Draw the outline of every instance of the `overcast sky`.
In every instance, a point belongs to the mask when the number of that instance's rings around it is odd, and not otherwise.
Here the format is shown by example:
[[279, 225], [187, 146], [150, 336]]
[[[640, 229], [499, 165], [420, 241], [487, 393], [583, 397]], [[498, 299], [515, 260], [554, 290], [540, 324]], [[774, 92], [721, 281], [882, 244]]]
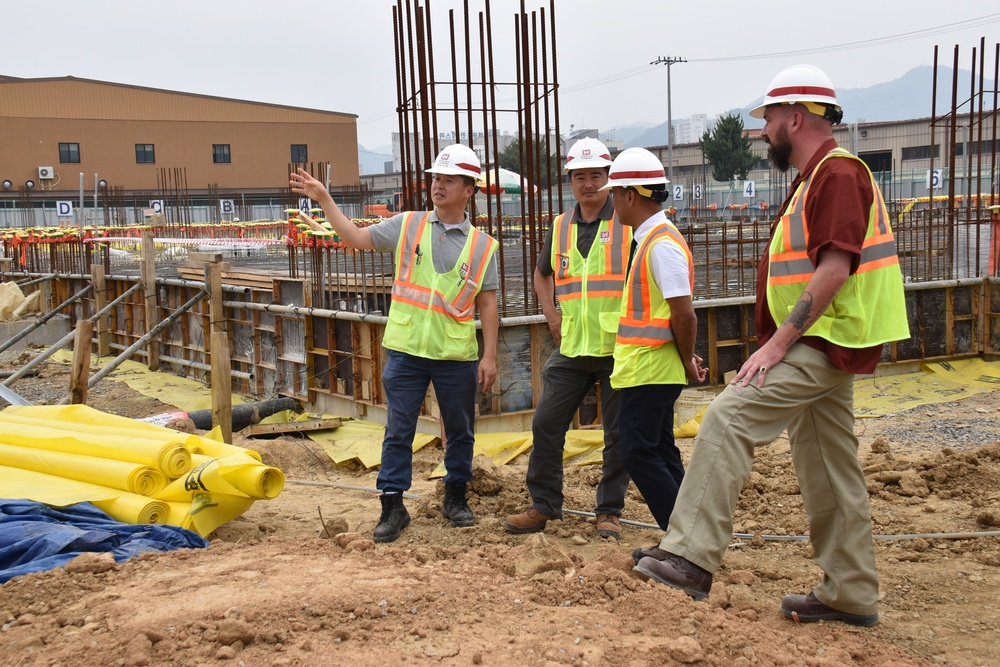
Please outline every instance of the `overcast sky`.
[[[1000, 5], [994, 0], [878, 2], [873, 0], [844, 0], [834, 3], [714, 0], [700, 2], [555, 0], [560, 90], [561, 124], [564, 134], [571, 125], [602, 130], [635, 122], [658, 123], [666, 121], [666, 66], [649, 65], [661, 55], [688, 60], [671, 67], [672, 115], [675, 120], [698, 113], [713, 115], [748, 104], [761, 95], [772, 76], [785, 66], [807, 61], [826, 70], [838, 88], [857, 88], [895, 79], [914, 67], [932, 63], [934, 45], [941, 46], [941, 63], [950, 66], [955, 45], [961, 47], [961, 67], [968, 69], [972, 51], [985, 36], [988, 73], [992, 73], [994, 46], [1000, 36]], [[331, 0], [293, 3], [262, 0], [91, 0], [48, 0], [44, 3], [12, 2], [3, 4], [3, 36], [0, 40], [0, 74], [21, 77], [77, 77], [358, 114], [358, 142], [370, 148], [390, 144], [390, 133], [397, 128], [392, 16], [393, 0]], [[514, 81], [513, 17], [520, 0], [492, 0], [495, 79]], [[440, 72], [451, 70], [447, 57], [448, 10], [454, 8], [460, 22], [463, 3], [458, 0], [431, 0], [432, 22]], [[527, 11], [549, 10], [549, 1], [525, 0]], [[516, 129], [516, 118], [511, 114], [500, 118], [501, 129]], [[485, 0], [468, 0], [474, 15], [484, 8]], [[478, 18], [473, 20], [474, 43], [478, 51]]]

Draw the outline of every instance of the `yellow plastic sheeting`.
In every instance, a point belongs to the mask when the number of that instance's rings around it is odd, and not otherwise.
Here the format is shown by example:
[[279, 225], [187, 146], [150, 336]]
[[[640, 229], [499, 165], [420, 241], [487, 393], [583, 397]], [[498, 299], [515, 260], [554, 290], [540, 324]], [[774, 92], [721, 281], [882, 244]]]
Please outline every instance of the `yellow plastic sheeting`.
[[[102, 413], [86, 406], [13, 406], [0, 413], [0, 440], [13, 439], [19, 443], [8, 447], [34, 448], [46, 454], [51, 463], [57, 459], [55, 444], [65, 447], [86, 441], [89, 452], [77, 451], [62, 455], [66, 468], [59, 470], [54, 463], [50, 474], [3, 465], [0, 479], [3, 497], [27, 499], [54, 505], [66, 505], [87, 501], [92, 502], [117, 520], [133, 523], [167, 523], [193, 530], [204, 536], [246, 511], [255, 500], [274, 498], [282, 491], [285, 479], [280, 470], [262, 464], [258, 452], [223, 443], [206, 436], [181, 434], [166, 428]], [[148, 498], [103, 484], [112, 469], [120, 466], [120, 461], [138, 457], [118, 440], [138, 446], [144, 458], [166, 459], [166, 465], [174, 469], [175, 456], [149, 456], [158, 447], [180, 447], [187, 463], [180, 474], [164, 474], [171, 481]], [[30, 457], [21, 457], [21, 463], [33, 465]], [[83, 426], [88, 431], [73, 433], [76, 426]], [[80, 459], [91, 459], [86, 466], [80, 464]], [[107, 446], [108, 441], [116, 441], [117, 447]]]
[[91, 502], [118, 521], [135, 524], [146, 523], [167, 523], [169, 507], [162, 501], [94, 484], [36, 472], [0, 465], [0, 487], [5, 498], [31, 500], [57, 506], [65, 506], [83, 502]]
[[150, 496], [166, 487], [169, 480], [161, 471], [151, 466], [61, 452], [46, 451], [37, 449], [0, 443], [0, 465], [18, 468], [63, 477], [80, 481], [86, 481], [144, 496]]
[[[522, 453], [530, 449], [532, 437], [530, 432], [496, 432], [492, 433], [479, 433], [475, 434], [474, 455], [485, 455], [495, 464], [499, 466], [505, 465]], [[447, 472], [443, 461], [428, 475], [428, 479], [436, 479], [444, 477]]]
[[986, 389], [964, 385], [932, 372], [918, 372], [906, 374], [861, 379], [855, 382], [855, 416], [859, 418], [874, 418], [897, 413], [924, 405], [945, 403], [959, 400], [990, 391]]
[[[108, 375], [109, 379], [120, 381], [144, 395], [189, 412], [212, 408], [210, 389], [202, 382], [162, 372], [150, 371], [146, 365], [135, 361], [126, 360]], [[100, 369], [114, 359], [110, 357], [92, 357], [91, 369]], [[69, 363], [72, 359], [72, 351], [61, 350], [50, 357], [54, 360]], [[231, 401], [235, 405], [244, 403], [246, 399], [234, 393]]]
[[922, 364], [921, 369], [957, 383], [973, 387], [992, 391], [1000, 389], [1000, 362], [989, 362], [979, 358], [974, 359], [963, 359]]
[[[380, 464], [382, 443], [385, 431], [382, 425], [355, 419], [323, 414], [321, 418], [330, 419], [334, 418], [341, 419], [342, 424], [339, 428], [310, 432], [306, 434], [310, 439], [320, 444], [337, 465], [357, 459], [365, 468], [374, 468]], [[303, 421], [316, 417], [308, 414], [298, 415], [290, 411], [283, 411], [263, 419], [260, 423], [287, 423], [291, 421]], [[439, 441], [439, 437], [430, 434], [416, 433], [412, 446], [415, 453], [429, 444]]]
[[566, 441], [563, 453], [563, 460], [565, 464], [574, 465], [589, 465], [601, 463], [603, 459], [604, 429], [574, 429], [568, 431], [566, 435]]

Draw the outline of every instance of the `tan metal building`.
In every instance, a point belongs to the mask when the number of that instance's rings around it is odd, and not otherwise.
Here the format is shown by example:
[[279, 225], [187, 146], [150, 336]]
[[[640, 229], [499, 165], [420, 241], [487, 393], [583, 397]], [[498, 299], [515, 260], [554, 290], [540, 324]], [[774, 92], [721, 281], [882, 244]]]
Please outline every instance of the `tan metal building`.
[[186, 93], [71, 77], [24, 79], [0, 75], [0, 183], [6, 190], [17, 190], [30, 181], [36, 191], [78, 191], [82, 172], [86, 190], [94, 189], [94, 173], [109, 186], [132, 190], [157, 188], [164, 171], [181, 176], [189, 189], [196, 191], [216, 186], [227, 189], [286, 188], [291, 163], [314, 165], [330, 162], [332, 186], [356, 185], [359, 176], [356, 115]]

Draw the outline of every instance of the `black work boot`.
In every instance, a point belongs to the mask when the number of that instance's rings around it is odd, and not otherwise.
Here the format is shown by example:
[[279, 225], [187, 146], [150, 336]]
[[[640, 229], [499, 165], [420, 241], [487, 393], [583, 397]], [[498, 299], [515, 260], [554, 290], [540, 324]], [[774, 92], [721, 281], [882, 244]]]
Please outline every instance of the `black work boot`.
[[395, 541], [399, 537], [401, 532], [410, 522], [410, 517], [404, 505], [401, 493], [385, 493], [380, 496], [382, 507], [382, 513], [374, 532], [374, 542], [379, 543]]
[[475, 519], [473, 514], [466, 501], [466, 482], [455, 484], [449, 484], [445, 486], [445, 494], [442, 509], [442, 513], [444, 517], [449, 519], [454, 527], [469, 527], [475, 525]]

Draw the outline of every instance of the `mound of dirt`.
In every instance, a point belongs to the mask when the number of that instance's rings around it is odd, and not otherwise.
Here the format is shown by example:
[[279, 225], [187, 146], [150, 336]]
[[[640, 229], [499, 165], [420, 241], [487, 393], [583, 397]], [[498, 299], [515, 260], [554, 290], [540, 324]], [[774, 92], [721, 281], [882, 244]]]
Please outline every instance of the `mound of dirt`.
[[[938, 664], [973, 666], [995, 664], [1000, 615], [995, 592], [1000, 584], [1000, 537], [982, 537], [1000, 523], [1000, 434], [995, 395], [988, 395], [857, 423], [876, 534], [876, 552], [882, 580], [881, 623], [871, 630], [830, 623], [796, 625], [777, 611], [782, 594], [809, 591], [820, 575], [807, 540], [775, 538], [805, 535], [807, 528], [786, 439], [761, 448], [734, 517], [737, 534], [707, 601], [698, 603], [673, 590], [638, 579], [631, 571], [630, 550], [658, 542], [660, 532], [635, 525], [653, 522], [634, 486], [630, 489], [622, 541], [597, 539], [592, 518], [572, 512], [534, 536], [512, 536], [502, 530], [503, 517], [526, 506], [526, 455], [501, 468], [479, 457], [469, 499], [478, 524], [455, 530], [440, 515], [441, 483], [425, 479], [443, 457], [440, 447], [427, 447], [415, 456], [413, 496], [405, 500], [413, 521], [396, 543], [377, 545], [370, 539], [381, 508], [373, 491], [376, 473], [353, 466], [335, 466], [317, 444], [293, 438], [236, 442], [257, 451], [290, 479], [276, 500], [256, 502], [245, 514], [214, 532], [209, 549], [145, 555], [119, 565], [92, 557], [52, 571], [15, 578], [0, 588], [0, 663], [14, 665], [202, 665], [222, 662], [249, 666], [342, 664], [627, 665], [636, 667], [681, 664], [735, 667], [779, 665], [899, 667]], [[125, 386], [105, 381], [87, 402], [99, 409], [136, 418], [170, 409], [129, 393]], [[569, 467], [565, 475], [566, 508], [592, 512], [599, 468]], [[16, 388], [42, 397], [53, 390], [19, 383]], [[63, 381], [59, 370], [30, 382]], [[692, 440], [679, 441], [687, 459]]]

